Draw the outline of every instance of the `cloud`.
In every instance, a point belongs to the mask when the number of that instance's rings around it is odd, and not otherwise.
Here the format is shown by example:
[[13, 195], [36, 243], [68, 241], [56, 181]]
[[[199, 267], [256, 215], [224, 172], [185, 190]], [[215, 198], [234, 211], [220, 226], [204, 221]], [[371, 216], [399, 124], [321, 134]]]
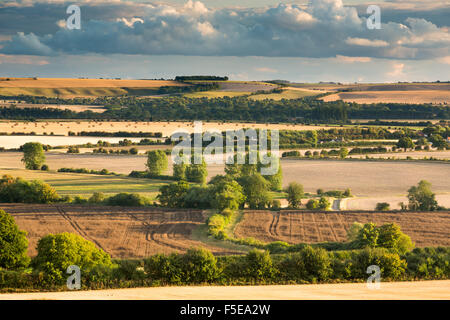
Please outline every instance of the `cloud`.
[[13, 64], [32, 65], [36, 65], [40, 66], [49, 64], [50, 63], [46, 60], [35, 56], [27, 56], [23, 55], [19, 56], [8, 55], [0, 54], [0, 64]]
[[442, 57], [437, 59], [437, 60], [439, 63], [448, 64], [450, 65], [450, 56], [445, 56], [447, 57]]
[[[437, 26], [428, 20], [417, 18], [408, 18], [400, 23], [384, 21], [380, 30], [367, 30], [365, 16], [359, 16], [356, 8], [344, 6], [341, 0], [315, 0], [304, 6], [293, 4], [280, 4], [274, 7], [238, 9], [208, 9], [202, 2], [189, 0], [184, 6], [159, 5], [130, 2], [120, 2], [110, 5], [86, 2], [82, 8], [82, 30], [68, 30], [61, 27], [61, 16], [52, 18], [53, 29], [48, 33], [24, 32], [14, 35], [10, 41], [0, 41], [0, 52], [7, 54], [24, 54], [47, 55], [70, 54], [119, 54], [225, 56], [308, 57], [333, 58], [337, 56], [400, 59], [431, 59], [450, 56], [450, 37], [448, 28]], [[43, 10], [43, 3], [26, 7]], [[108, 13], [100, 13], [100, 8], [108, 8]]]
[[336, 58], [337, 61], [343, 63], [356, 63], [354, 62], [361, 63], [367, 63], [372, 61], [372, 58], [368, 57], [352, 57], [337, 55]]
[[373, 47], [385, 47], [389, 46], [389, 43], [387, 41], [379, 40], [373, 40], [361, 38], [350, 38], [350, 37], [346, 39], [345, 42], [350, 45], [362, 46]]
[[276, 73], [279, 71], [277, 70], [272, 68], [264, 67], [257, 67], [259, 68], [254, 68], [255, 71], [263, 73]]
[[399, 78], [404, 76], [404, 70], [405, 64], [403, 63], [392, 63], [391, 67], [391, 71], [386, 73], [386, 77], [387, 76], [390, 78], [394, 78], [391, 80], [395, 80]]

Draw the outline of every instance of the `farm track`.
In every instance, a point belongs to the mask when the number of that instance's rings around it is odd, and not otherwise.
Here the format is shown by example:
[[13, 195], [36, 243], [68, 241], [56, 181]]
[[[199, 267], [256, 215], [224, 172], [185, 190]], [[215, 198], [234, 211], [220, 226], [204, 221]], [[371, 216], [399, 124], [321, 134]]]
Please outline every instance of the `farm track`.
[[105, 250], [100, 243], [89, 235], [80, 227], [78, 223], [69, 216], [64, 210], [64, 209], [58, 206], [55, 206], [58, 211], [61, 215], [74, 229], [77, 233], [86, 239], [91, 241], [95, 243], [98, 247], [104, 251], [106, 251]]

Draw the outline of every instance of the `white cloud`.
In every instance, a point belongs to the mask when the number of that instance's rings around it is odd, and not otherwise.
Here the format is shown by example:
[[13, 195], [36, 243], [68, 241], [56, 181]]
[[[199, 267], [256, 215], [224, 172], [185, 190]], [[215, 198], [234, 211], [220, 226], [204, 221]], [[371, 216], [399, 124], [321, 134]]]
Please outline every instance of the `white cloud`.
[[343, 63], [353, 63], [357, 62], [358, 63], [367, 63], [372, 61], [373, 60], [369, 57], [352, 57], [337, 55], [336, 58], [337, 61]]
[[405, 76], [404, 71], [405, 64], [403, 63], [392, 63], [391, 66], [391, 71], [387, 72], [386, 75], [388, 77], [392, 80], [394, 81], [399, 79], [400, 78]]
[[13, 64], [34, 65], [40, 65], [38, 66], [50, 64], [47, 60], [35, 56], [31, 56], [21, 55], [20, 56], [8, 55], [0, 54], [0, 64], [4, 63], [5, 64]]
[[254, 68], [255, 71], [263, 73], [276, 73], [279, 71], [277, 70], [272, 68], [266, 67], [257, 67], [259, 68]]
[[385, 41], [381, 40], [373, 40], [362, 38], [352, 38], [348, 37], [345, 42], [350, 45], [362, 46], [373, 47], [385, 47], [389, 46], [389, 43]]

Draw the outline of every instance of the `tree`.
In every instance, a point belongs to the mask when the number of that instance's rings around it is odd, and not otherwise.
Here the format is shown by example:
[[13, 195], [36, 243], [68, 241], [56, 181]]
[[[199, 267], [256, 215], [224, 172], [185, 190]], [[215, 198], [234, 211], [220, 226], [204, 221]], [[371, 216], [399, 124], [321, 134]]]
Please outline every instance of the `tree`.
[[42, 145], [42, 144], [35, 142], [28, 142], [30, 143], [25, 143], [22, 147], [23, 153], [23, 157], [21, 161], [25, 163], [25, 168], [31, 170], [39, 170], [41, 167], [45, 162], [45, 158], [44, 149]]
[[19, 229], [13, 217], [2, 210], [0, 210], [0, 268], [10, 269], [23, 268], [28, 266], [30, 259], [27, 255], [28, 241], [26, 237], [27, 233]]
[[245, 201], [245, 197], [242, 186], [239, 185], [236, 181], [228, 179], [222, 179], [213, 184], [211, 194], [211, 206], [220, 210], [228, 209], [235, 210], [241, 207]]
[[270, 184], [261, 174], [257, 173], [252, 175], [243, 177], [239, 179], [239, 184], [243, 187], [245, 198], [246, 196], [246, 202], [251, 209], [264, 208], [269, 204], [272, 199], [269, 193]]
[[168, 185], [163, 186], [159, 189], [160, 193], [157, 197], [161, 204], [161, 205], [170, 207], [175, 208], [182, 208], [186, 206], [185, 197], [189, 189], [189, 184], [184, 181], [179, 181], [179, 182]]
[[356, 240], [359, 246], [363, 248], [366, 247], [371, 247], [373, 248], [377, 246], [377, 243], [379, 235], [379, 230], [374, 223], [366, 223], [362, 228], [359, 233]]
[[304, 192], [303, 185], [300, 184], [295, 182], [291, 182], [288, 186], [285, 191], [287, 194], [287, 200], [289, 204], [290, 207], [294, 208], [298, 208], [301, 204], [301, 200], [304, 196]]
[[325, 211], [330, 209], [331, 205], [331, 204], [327, 198], [323, 197], [321, 197], [318, 204], [318, 209], [322, 210], [326, 210]]
[[431, 190], [431, 183], [422, 179], [417, 186], [412, 186], [408, 191], [408, 201], [409, 199], [408, 207], [410, 210], [429, 211], [434, 211], [438, 209], [438, 205], [435, 199], [435, 194]]
[[354, 222], [350, 227], [347, 232], [347, 237], [348, 241], [356, 241], [361, 230], [362, 230], [363, 226], [364, 225], [358, 222]]
[[278, 191], [282, 189], [282, 170], [280, 162], [280, 158], [276, 156], [269, 153], [267, 156], [271, 160], [270, 164], [266, 165], [263, 165], [260, 161], [258, 164], [258, 169], [261, 173], [261, 169], [265, 167], [266, 168], [272, 165], [277, 167], [276, 173], [272, 174], [264, 175], [263, 176], [270, 184], [270, 189], [273, 191]]
[[407, 137], [403, 137], [399, 139], [396, 146], [399, 148], [403, 148], [405, 152], [408, 149], [413, 149], [415, 146], [411, 138]]
[[194, 155], [191, 162], [191, 164], [186, 167], [185, 176], [186, 174], [186, 179], [190, 182], [205, 184], [207, 176], [208, 175], [206, 162], [202, 156], [201, 160], [201, 164], [196, 164], [194, 161]]
[[390, 204], [385, 202], [381, 203], [377, 203], [375, 210], [380, 211], [389, 211], [390, 209]]
[[382, 225], [378, 228], [379, 232], [379, 238], [378, 236], [377, 246], [380, 247], [396, 250], [395, 251], [400, 254], [404, 254], [414, 248], [414, 244], [412, 243], [411, 238], [402, 232], [401, 231], [399, 226], [394, 223], [390, 223]]
[[168, 165], [168, 159], [166, 153], [162, 150], [153, 150], [148, 152], [148, 157], [146, 165], [150, 174], [155, 176], [160, 175], [167, 169]]
[[345, 159], [349, 153], [348, 149], [346, 148], [340, 148], [339, 153], [339, 155], [341, 159]]
[[432, 147], [439, 149], [437, 150], [442, 150], [447, 148], [448, 146], [448, 144], [446, 140], [440, 135], [438, 134], [434, 134], [430, 139], [430, 140], [432, 143]]
[[60, 198], [54, 189], [49, 185], [39, 180], [27, 181], [19, 177], [14, 178], [5, 174], [0, 181], [0, 202], [11, 203], [52, 203], [58, 201]]
[[38, 241], [37, 248], [38, 254], [32, 261], [32, 265], [36, 270], [44, 272], [47, 281], [54, 283], [61, 283], [65, 278], [67, 268], [71, 265], [75, 265], [80, 267], [82, 273], [88, 272], [98, 265], [107, 266], [112, 265], [110, 256], [101, 249], [97, 248], [95, 244], [75, 234], [65, 232], [60, 234], [50, 234], [42, 238]]
[[308, 210], [316, 210], [318, 207], [319, 203], [320, 202], [315, 199], [311, 199], [307, 202], [306, 206]]

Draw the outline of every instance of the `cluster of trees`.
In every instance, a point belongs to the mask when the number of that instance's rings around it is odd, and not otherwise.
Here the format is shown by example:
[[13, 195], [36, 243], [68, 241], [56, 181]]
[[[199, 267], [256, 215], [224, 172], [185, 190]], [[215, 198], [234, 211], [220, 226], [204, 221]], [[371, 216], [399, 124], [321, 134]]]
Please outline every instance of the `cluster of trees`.
[[68, 133], [69, 136], [83, 136], [104, 137], [146, 137], [161, 138], [163, 133], [159, 132], [145, 132], [139, 131], [140, 132], [119, 131], [112, 132], [98, 131], [82, 131], [77, 133], [70, 131]]
[[228, 77], [226, 76], [222, 77], [218, 76], [204, 75], [198, 75], [194, 76], [176, 76], [174, 80], [177, 81], [183, 82], [186, 81], [228, 81]]
[[115, 154], [125, 154], [125, 155], [129, 154], [134, 155], [138, 154], [138, 150], [137, 148], [123, 149], [117, 149], [115, 150], [111, 149], [99, 148], [97, 149], [93, 149], [92, 153]]
[[212, 82], [214, 83], [203, 83], [199, 84], [197, 83], [193, 85], [185, 86], [160, 86], [157, 92], [159, 94], [170, 94], [187, 93], [204, 91], [215, 90], [219, 89], [219, 85], [220, 84]]
[[25, 168], [31, 170], [40, 170], [44, 164], [46, 159], [44, 152], [44, 148], [42, 144], [33, 142], [25, 143], [21, 148], [23, 151], [23, 157], [21, 161], [25, 163]]
[[[376, 147], [370, 148], [361, 148], [357, 147], [349, 150], [347, 148], [343, 147], [339, 149], [333, 149], [328, 151], [323, 149], [319, 152], [318, 150], [312, 151], [307, 150], [304, 155], [305, 157], [322, 158], [326, 158], [330, 156], [338, 156], [345, 159], [348, 155], [359, 154], [380, 153], [384, 153], [389, 152], [387, 148], [380, 146]], [[295, 150], [282, 153], [282, 157], [301, 157], [302, 155], [300, 151]]]
[[[391, 119], [450, 119], [450, 106], [398, 104], [390, 103], [366, 104], [347, 103], [342, 101], [328, 102], [309, 97], [293, 100], [284, 99], [279, 101], [271, 100], [253, 100], [246, 97], [192, 98], [175, 96], [158, 99], [143, 98], [131, 96], [121, 97], [103, 97], [94, 99], [82, 100], [91, 104], [106, 105], [107, 111], [100, 113], [95, 113], [89, 110], [78, 113], [68, 110], [62, 110], [54, 108], [22, 108], [12, 107], [0, 109], [0, 118], [11, 119], [32, 119], [45, 118], [59, 119], [63, 118], [94, 119], [122, 119], [148, 121], [167, 120], [224, 120], [274, 122], [332, 122], [345, 123], [349, 119], [372, 119], [376, 118]], [[30, 98], [23, 96], [18, 99], [48, 104], [52, 103], [71, 104], [74, 100], [61, 101], [62, 99], [39, 97]]]
[[9, 203], [51, 203], [61, 201], [61, 199], [54, 189], [50, 185], [38, 180], [28, 181], [19, 177], [15, 178], [9, 175], [3, 175], [0, 181], [0, 202]]
[[114, 172], [108, 172], [110, 171], [106, 169], [98, 170], [83, 168], [60, 168], [56, 171], [59, 172], [63, 172], [80, 173], [89, 174], [108, 175], [116, 175], [116, 173]]

